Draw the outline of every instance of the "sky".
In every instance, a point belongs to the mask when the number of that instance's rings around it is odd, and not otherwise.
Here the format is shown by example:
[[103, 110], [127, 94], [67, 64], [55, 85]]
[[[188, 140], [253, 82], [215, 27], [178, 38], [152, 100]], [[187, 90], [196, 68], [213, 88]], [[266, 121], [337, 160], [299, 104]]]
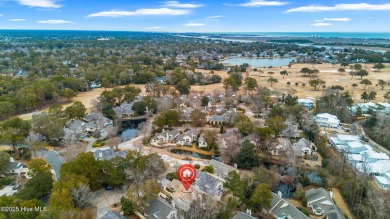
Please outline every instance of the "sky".
[[150, 0], [6, 0], [0, 0], [0, 29], [40, 29], [49, 30], [53, 29], [68, 30], [113, 30], [136, 31], [176, 32], [390, 32], [390, 0], [279, 0], [182, 0], [178, 1]]

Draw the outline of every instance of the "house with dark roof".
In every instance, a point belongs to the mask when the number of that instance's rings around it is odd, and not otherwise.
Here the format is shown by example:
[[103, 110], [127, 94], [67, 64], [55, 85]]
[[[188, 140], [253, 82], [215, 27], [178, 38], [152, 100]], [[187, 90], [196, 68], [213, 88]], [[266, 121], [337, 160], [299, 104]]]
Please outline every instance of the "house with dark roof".
[[310, 141], [304, 138], [300, 138], [299, 141], [292, 144], [292, 149], [295, 155], [298, 156], [310, 155], [313, 152], [314, 144]]
[[209, 165], [214, 167], [214, 172], [213, 174], [218, 177], [218, 178], [223, 180], [227, 177], [228, 173], [232, 171], [237, 171], [235, 172], [239, 173], [239, 170], [236, 168], [222, 162], [213, 159], [209, 161], [208, 164]]
[[197, 170], [195, 171], [197, 172], [195, 181], [193, 184], [194, 188], [203, 192], [209, 195], [215, 199], [219, 201], [220, 200], [223, 193], [223, 181], [212, 175], [208, 173]]
[[128, 152], [128, 150], [116, 151], [115, 151], [111, 148], [98, 148], [100, 149], [96, 149], [92, 150], [93, 153], [96, 160], [109, 160], [114, 158], [119, 157], [125, 158]]
[[269, 211], [274, 217], [280, 219], [280, 218], [287, 219], [309, 219], [309, 217], [307, 216], [295, 207], [281, 197], [281, 192], [279, 195], [274, 193], [272, 193], [272, 200], [271, 207]]
[[99, 218], [102, 219], [126, 219], [126, 217], [125, 217], [118, 212], [116, 211], [109, 211], [101, 217]]
[[153, 200], [148, 203], [148, 207], [145, 210], [144, 216], [148, 219], [176, 219], [178, 218], [178, 214], [177, 209], [170, 205], [167, 201], [160, 197], [157, 197], [157, 198]]
[[326, 215], [328, 218], [328, 214], [335, 219], [345, 219], [344, 215], [338, 207], [337, 207], [332, 198], [332, 192], [329, 192], [322, 188], [313, 189], [305, 190], [305, 196], [307, 200], [307, 205], [312, 209], [312, 213], [315, 215], [319, 216]]

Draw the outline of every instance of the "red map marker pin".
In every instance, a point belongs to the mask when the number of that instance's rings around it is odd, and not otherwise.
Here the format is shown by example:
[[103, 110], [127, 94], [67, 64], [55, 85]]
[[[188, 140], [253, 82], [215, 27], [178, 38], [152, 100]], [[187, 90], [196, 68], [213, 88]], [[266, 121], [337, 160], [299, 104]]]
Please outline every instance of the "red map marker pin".
[[178, 174], [178, 178], [181, 182], [187, 191], [195, 180], [196, 176], [196, 171], [195, 167], [190, 164], [184, 164], [179, 167], [177, 174]]

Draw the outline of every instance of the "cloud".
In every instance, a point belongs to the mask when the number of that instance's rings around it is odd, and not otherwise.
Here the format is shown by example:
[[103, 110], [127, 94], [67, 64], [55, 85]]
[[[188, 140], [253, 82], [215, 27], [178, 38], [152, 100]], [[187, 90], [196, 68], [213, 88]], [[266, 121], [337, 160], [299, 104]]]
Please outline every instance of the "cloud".
[[63, 5], [56, 4], [56, 0], [14, 0], [17, 2], [21, 5], [27, 6], [30, 7], [48, 8], [54, 9], [57, 8], [61, 8], [62, 6]]
[[334, 21], [347, 22], [353, 20], [349, 18], [325, 18], [322, 20], [327, 21]]
[[161, 29], [161, 27], [157, 26], [154, 26], [150, 27], [146, 27], [149, 29]]
[[241, 3], [235, 6], [250, 7], [254, 7], [271, 6], [282, 6], [288, 4], [288, 2], [273, 1], [263, 0], [250, 0], [250, 1], [245, 3]]
[[203, 26], [206, 24], [200, 23], [188, 23], [183, 26], [185, 26], [190, 27]]
[[38, 23], [47, 24], [68, 24], [73, 23], [75, 22], [64, 20], [40, 20], [42, 21], [37, 21]]
[[381, 11], [390, 10], [390, 4], [373, 4], [361, 3], [358, 3], [354, 4], [337, 4], [333, 6], [313, 5], [304, 6], [290, 9], [286, 11], [286, 13], [297, 12], [314, 12], [335, 11]]
[[185, 15], [190, 13], [190, 11], [186, 10], [179, 9], [159, 8], [155, 9], [138, 9], [134, 11], [114, 10], [98, 12], [98, 13], [89, 14], [87, 17], [117, 17], [136, 16], [159, 15], [166, 15], [170, 16], [177, 15]]
[[325, 26], [330, 26], [334, 24], [328, 23], [315, 23], [311, 25], [314, 26], [320, 26], [318, 27]]
[[26, 19], [9, 19], [9, 21], [13, 22], [17, 22], [26, 21]]
[[213, 19], [222, 18], [226, 16], [218, 15], [216, 16], [211, 16], [204, 18], [208, 20]]
[[164, 4], [164, 6], [168, 7], [177, 8], [187, 8], [187, 9], [203, 7], [205, 5], [199, 4], [182, 3], [181, 3], [178, 1], [166, 1]]

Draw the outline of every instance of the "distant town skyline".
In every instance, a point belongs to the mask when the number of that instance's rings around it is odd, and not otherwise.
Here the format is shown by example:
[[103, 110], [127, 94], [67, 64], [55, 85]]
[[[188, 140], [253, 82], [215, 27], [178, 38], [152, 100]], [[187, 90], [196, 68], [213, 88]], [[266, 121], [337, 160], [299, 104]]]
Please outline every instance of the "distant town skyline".
[[364, 1], [354, 0], [332, 1], [306, 0], [299, 1], [281, 0], [233, 0], [211, 1], [202, 0], [194, 1], [145, 1], [123, 0], [98, 1], [86, 0], [0, 0], [0, 29], [77, 30], [112, 30], [135, 31], [182, 32], [334, 32], [390, 32], [390, 26], [386, 25], [390, 17], [390, 2], [381, 0]]

